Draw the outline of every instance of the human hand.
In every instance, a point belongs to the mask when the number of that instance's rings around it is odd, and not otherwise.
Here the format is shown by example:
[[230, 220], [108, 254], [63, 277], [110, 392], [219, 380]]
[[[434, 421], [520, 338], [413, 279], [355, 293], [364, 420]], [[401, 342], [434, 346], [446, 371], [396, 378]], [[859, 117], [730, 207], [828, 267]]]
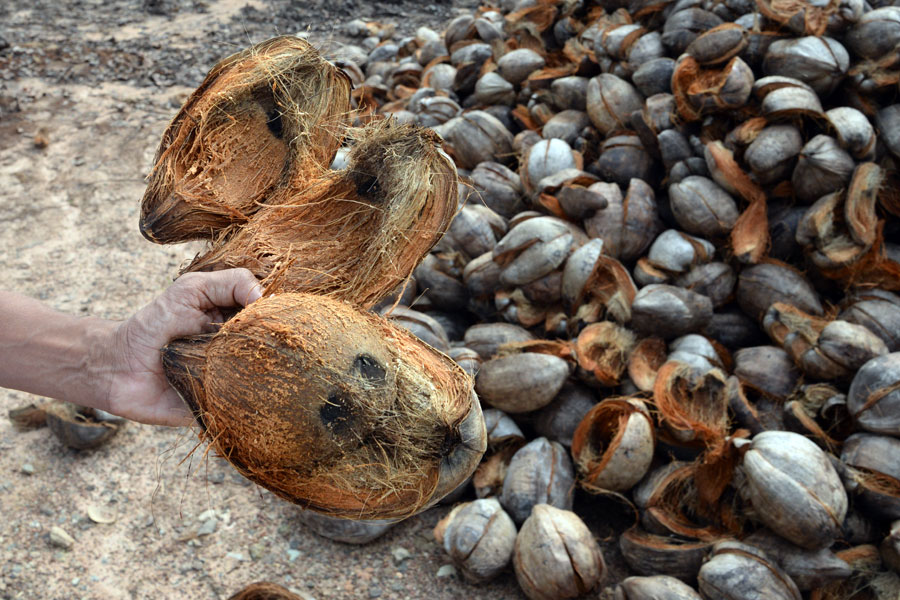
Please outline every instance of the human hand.
[[261, 289], [258, 282], [248, 269], [230, 269], [207, 273], [188, 273], [178, 278], [168, 289], [126, 321], [119, 323], [113, 331], [108, 358], [110, 362], [107, 411], [136, 421], [151, 424], [177, 426], [191, 424], [191, 413], [177, 393], [169, 384], [164, 374], [160, 349], [173, 339], [216, 330], [216, 324], [224, 321], [220, 309], [246, 305], [261, 297]]

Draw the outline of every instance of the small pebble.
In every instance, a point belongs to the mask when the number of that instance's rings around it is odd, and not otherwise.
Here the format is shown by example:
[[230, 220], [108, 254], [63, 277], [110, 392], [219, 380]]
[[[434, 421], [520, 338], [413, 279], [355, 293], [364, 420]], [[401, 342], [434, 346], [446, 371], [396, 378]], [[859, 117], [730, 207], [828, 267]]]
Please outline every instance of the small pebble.
[[198, 530], [197, 531], [197, 536], [202, 536], [209, 535], [215, 532], [218, 523], [217, 519], [213, 516], [203, 521]]
[[289, 562], [293, 562], [295, 560], [300, 556], [301, 552], [298, 550], [292, 549], [288, 549], [287, 552]]
[[60, 548], [69, 549], [73, 546], [75, 542], [74, 538], [61, 528], [57, 526], [50, 527], [49, 537], [51, 544]]
[[261, 543], [254, 543], [249, 548], [249, 554], [253, 560], [258, 560], [264, 556], [265, 552], [265, 545]]
[[399, 564], [412, 557], [412, 553], [405, 548], [401, 547], [392, 547], [391, 552], [395, 563]]
[[35, 470], [34, 466], [30, 463], [25, 463], [21, 465], [21, 472], [27, 475], [32, 475], [35, 471]]
[[248, 560], [242, 553], [236, 552], [228, 552], [225, 557], [231, 558], [237, 561], [244, 562]]
[[437, 574], [437, 578], [448, 578], [456, 575], [456, 568], [451, 564], [445, 564], [438, 569]]
[[369, 598], [379, 598], [382, 594], [382, 593], [381, 589], [377, 586], [371, 586], [368, 590], [368, 594]]

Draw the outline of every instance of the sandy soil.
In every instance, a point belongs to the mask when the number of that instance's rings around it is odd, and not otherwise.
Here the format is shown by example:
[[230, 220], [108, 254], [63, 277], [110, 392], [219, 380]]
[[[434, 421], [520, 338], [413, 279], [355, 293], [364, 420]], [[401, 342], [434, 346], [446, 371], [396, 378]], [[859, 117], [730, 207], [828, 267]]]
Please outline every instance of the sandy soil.
[[[217, 58], [274, 34], [310, 29], [314, 40], [340, 37], [339, 25], [355, 17], [381, 16], [409, 29], [425, 22], [437, 28], [468, 2], [438, 3], [411, 13], [417, 2], [330, 2], [119, 0], [44, 1], [0, 4], [0, 57], [0, 279], [4, 288], [35, 296], [64, 312], [123, 319], [164, 289], [182, 263], [198, 250], [193, 246], [156, 246], [144, 240], [136, 229], [145, 176], [161, 133], [179, 105]], [[297, 508], [248, 483], [218, 459], [205, 456], [191, 431], [128, 424], [118, 436], [96, 451], [74, 451], [63, 446], [46, 428], [20, 433], [3, 418], [0, 429], [0, 598], [93, 599], [159, 598], [223, 599], [252, 581], [269, 580], [292, 588], [304, 598], [522, 598], [511, 574], [477, 589], [453, 577], [437, 579], [437, 570], [448, 561], [431, 537], [431, 529], [447, 508], [437, 508], [401, 524], [369, 546], [359, 547], [330, 542], [306, 530], [297, 518]], [[35, 399], [26, 394], [0, 389], [0, 412]], [[70, 551], [52, 545], [48, 533], [56, 525], [76, 539]], [[93, 523], [87, 511], [100, 508], [116, 517], [113, 523]], [[398, 563], [391, 551], [406, 548], [412, 557]], [[213, 526], [215, 532], [195, 538], [199, 525]]]

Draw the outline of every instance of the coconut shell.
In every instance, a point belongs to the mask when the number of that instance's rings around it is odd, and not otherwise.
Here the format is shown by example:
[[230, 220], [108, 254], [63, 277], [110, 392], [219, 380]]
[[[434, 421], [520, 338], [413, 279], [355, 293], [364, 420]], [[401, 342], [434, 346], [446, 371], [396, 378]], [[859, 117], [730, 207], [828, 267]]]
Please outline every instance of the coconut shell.
[[206, 271], [237, 267], [248, 268], [267, 283], [269, 291], [305, 292], [338, 298], [370, 308], [405, 280], [448, 228], [457, 207], [457, 171], [451, 159], [439, 149], [440, 138], [426, 128], [389, 121], [376, 122], [356, 132], [356, 143], [348, 154], [348, 168], [329, 172], [316, 180], [300, 182], [274, 195], [244, 227], [219, 239], [208, 252], [194, 260], [185, 271]]
[[579, 473], [579, 484], [589, 492], [616, 491], [625, 492], [637, 483], [649, 469], [654, 454], [655, 438], [652, 420], [644, 403], [635, 398], [607, 398], [588, 412], [575, 431], [572, 444], [572, 454]]
[[352, 519], [384, 519], [406, 517], [440, 500], [473, 472], [487, 445], [484, 423], [471, 378], [451, 360], [377, 315], [359, 311], [347, 303], [307, 294], [278, 294], [258, 300], [222, 326], [219, 333], [174, 341], [163, 349], [163, 362], [168, 379], [193, 411], [201, 428], [200, 436], [246, 477], [284, 499], [320, 513]]
[[159, 244], [214, 237], [219, 230], [232, 224], [245, 222], [277, 187], [319, 175], [328, 168], [341, 144], [350, 111], [350, 80], [343, 72], [321, 57], [316, 49], [300, 38], [281, 35], [219, 61], [182, 107], [163, 135], [141, 206], [140, 229], [146, 238]]

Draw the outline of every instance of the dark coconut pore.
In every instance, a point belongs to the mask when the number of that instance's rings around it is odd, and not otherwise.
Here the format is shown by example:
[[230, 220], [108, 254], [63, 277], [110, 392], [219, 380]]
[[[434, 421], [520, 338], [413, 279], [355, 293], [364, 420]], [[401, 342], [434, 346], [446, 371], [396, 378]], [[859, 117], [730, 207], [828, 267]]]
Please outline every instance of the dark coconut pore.
[[210, 250], [193, 261], [185, 271], [208, 271], [238, 267], [249, 268], [273, 292], [306, 292], [334, 297], [369, 308], [402, 283], [448, 228], [457, 208], [458, 176], [452, 160], [440, 150], [440, 137], [430, 130], [389, 120], [372, 124], [351, 134], [357, 139], [348, 156], [348, 168], [329, 172], [316, 180], [305, 181], [274, 193], [245, 226], [227, 231], [214, 242]]
[[197, 416], [202, 437], [245, 476], [287, 500], [324, 514], [355, 519], [380, 519], [406, 517], [441, 499], [474, 471], [487, 445], [484, 423], [470, 377], [451, 360], [380, 317], [335, 300], [311, 295], [286, 293], [258, 300], [225, 324], [218, 333], [173, 341], [162, 352], [167, 377]]
[[320, 56], [306, 41], [290, 36], [281, 35], [219, 61], [185, 103], [164, 133], [142, 203], [140, 229], [146, 238], [157, 243], [171, 243], [200, 238], [213, 238], [221, 228], [246, 221], [275, 188], [318, 176], [327, 170], [341, 144], [349, 120], [351, 84], [347, 76]]

